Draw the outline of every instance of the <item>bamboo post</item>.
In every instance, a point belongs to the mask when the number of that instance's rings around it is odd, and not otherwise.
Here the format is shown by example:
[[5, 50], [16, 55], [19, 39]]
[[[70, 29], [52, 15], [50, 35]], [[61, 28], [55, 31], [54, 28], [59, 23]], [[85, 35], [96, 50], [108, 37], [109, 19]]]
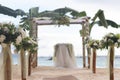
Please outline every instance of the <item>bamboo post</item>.
[[90, 60], [91, 52], [91, 48], [87, 48], [88, 60], [88, 69], [90, 69]]
[[87, 67], [86, 66], [86, 62], [85, 53], [85, 46], [84, 41], [84, 37], [82, 37], [82, 41], [83, 49], [83, 68]]
[[28, 76], [32, 75], [31, 74], [31, 53], [29, 51], [28, 62]]
[[12, 65], [11, 60], [12, 62], [11, 57], [11, 44], [6, 44], [6, 46], [2, 47], [2, 49], [4, 56], [4, 62], [2, 63], [6, 64], [4, 66], [4, 80], [12, 80], [12, 74], [11, 76], [12, 72]]
[[22, 80], [26, 80], [26, 68], [25, 57], [25, 53], [24, 49], [21, 49], [20, 53], [21, 61], [21, 76]]
[[114, 45], [109, 47], [109, 51], [108, 56], [109, 54], [108, 59], [108, 63], [109, 75], [109, 80], [114, 80]]
[[[31, 27], [30, 36], [36, 40], [37, 42], [37, 29], [38, 31], [37, 27], [37, 23], [36, 25], [34, 18], [31, 22]], [[37, 67], [38, 63], [37, 65], [38, 61], [37, 63], [38, 58], [37, 57], [38, 53], [36, 51], [36, 54], [35, 52], [33, 56], [34, 60], [32, 60], [33, 62], [32, 61], [33, 65], [32, 66], [33, 68]]]
[[95, 73], [96, 73], [96, 49], [93, 48], [92, 51], [92, 58], [91, 56], [92, 62], [91, 60], [92, 72]]

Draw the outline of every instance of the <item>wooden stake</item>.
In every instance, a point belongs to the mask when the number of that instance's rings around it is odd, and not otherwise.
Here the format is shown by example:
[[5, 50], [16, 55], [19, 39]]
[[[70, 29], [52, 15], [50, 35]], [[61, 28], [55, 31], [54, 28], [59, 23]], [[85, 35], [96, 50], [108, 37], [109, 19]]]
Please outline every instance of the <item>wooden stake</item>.
[[109, 49], [109, 54], [108, 52], [109, 56], [108, 55], [109, 59], [108, 61], [110, 62], [108, 62], [109, 66], [108, 64], [109, 70], [109, 80], [114, 80], [114, 46], [110, 46]]
[[21, 76], [22, 80], [26, 80], [26, 68], [25, 57], [25, 53], [24, 49], [21, 49], [20, 53], [21, 59]]
[[12, 72], [12, 68], [11, 65], [12, 67], [11, 58], [11, 45], [10, 44], [6, 44], [6, 45], [7, 46], [3, 47], [4, 59], [4, 65], [5, 63], [4, 72], [4, 80], [12, 80], [12, 76], [11, 78], [12, 74], [11, 76]]
[[93, 54], [92, 52], [93, 57], [92, 62], [92, 72], [95, 73], [96, 73], [96, 49], [93, 49]]
[[82, 37], [82, 41], [83, 49], [83, 68], [87, 67], [86, 66], [86, 62], [85, 51], [85, 46], [84, 41], [84, 37]]

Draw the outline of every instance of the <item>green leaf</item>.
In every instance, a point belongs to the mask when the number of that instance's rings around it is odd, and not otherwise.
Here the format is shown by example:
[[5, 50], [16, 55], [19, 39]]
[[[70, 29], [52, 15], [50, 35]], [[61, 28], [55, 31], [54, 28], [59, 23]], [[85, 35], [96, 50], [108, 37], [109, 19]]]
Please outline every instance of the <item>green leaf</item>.
[[79, 17], [87, 16], [86, 12], [84, 11], [83, 11], [79, 13]]
[[95, 15], [92, 20], [93, 20], [94, 23], [97, 18], [98, 17], [102, 25], [107, 28], [108, 26], [108, 25], [105, 18], [103, 10], [99, 10]]
[[[106, 20], [107, 24], [112, 27], [115, 28], [119, 28], [119, 25], [115, 22], [111, 20]], [[105, 26], [100, 22], [102, 21], [97, 21], [93, 23], [92, 21], [91, 25], [98, 24], [100, 26]]]
[[32, 7], [34, 8], [30, 8], [29, 11], [30, 18], [35, 17], [39, 16], [38, 15], [39, 7]]
[[44, 11], [40, 13], [39, 12], [39, 17], [51, 17], [49, 18], [54, 17], [60, 16], [59, 13], [52, 11]]

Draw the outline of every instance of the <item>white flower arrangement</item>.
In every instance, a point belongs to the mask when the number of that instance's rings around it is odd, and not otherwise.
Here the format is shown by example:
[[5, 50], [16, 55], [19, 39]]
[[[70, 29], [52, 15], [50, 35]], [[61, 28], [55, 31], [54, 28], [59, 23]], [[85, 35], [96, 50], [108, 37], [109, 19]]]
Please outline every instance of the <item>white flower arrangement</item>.
[[99, 49], [99, 44], [100, 46], [99, 41], [100, 40], [88, 40], [86, 46], [86, 47], [95, 49]]
[[16, 44], [18, 45], [22, 42], [22, 38], [21, 35], [17, 37], [16, 40]]
[[18, 35], [19, 36], [20, 35], [17, 31], [16, 33], [16, 29], [15, 25], [14, 25], [11, 23], [0, 23], [0, 44], [4, 43], [8, 44], [14, 42]]
[[19, 43], [14, 43], [14, 44], [16, 47], [17, 51], [21, 50], [23, 48], [25, 50], [29, 50], [27, 51], [33, 52], [37, 51], [37, 43], [29, 37], [27, 37], [23, 38], [21, 41], [17, 41], [20, 43], [18, 44]]
[[100, 41], [101, 47], [102, 48], [107, 48], [107, 50], [109, 46], [111, 46], [120, 47], [120, 34], [108, 33], [110, 34], [105, 35], [105, 37], [102, 37], [104, 38]]
[[21, 37], [24, 38], [26, 37], [26, 33], [24, 29], [20, 27], [17, 29], [18, 30], [16, 31], [21, 33]]

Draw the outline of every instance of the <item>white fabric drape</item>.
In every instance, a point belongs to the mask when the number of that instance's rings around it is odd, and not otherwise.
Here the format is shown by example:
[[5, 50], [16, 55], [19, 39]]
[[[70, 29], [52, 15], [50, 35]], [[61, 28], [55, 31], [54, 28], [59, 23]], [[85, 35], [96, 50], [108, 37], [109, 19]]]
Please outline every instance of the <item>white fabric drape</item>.
[[5, 64], [3, 62], [3, 53], [1, 51], [0, 56], [0, 80], [4, 80], [4, 66]]
[[59, 44], [55, 45], [55, 51], [54, 56], [55, 60], [54, 58], [55, 66], [58, 67], [71, 68], [75, 68], [76, 67], [76, 63], [74, 53], [72, 44]]

